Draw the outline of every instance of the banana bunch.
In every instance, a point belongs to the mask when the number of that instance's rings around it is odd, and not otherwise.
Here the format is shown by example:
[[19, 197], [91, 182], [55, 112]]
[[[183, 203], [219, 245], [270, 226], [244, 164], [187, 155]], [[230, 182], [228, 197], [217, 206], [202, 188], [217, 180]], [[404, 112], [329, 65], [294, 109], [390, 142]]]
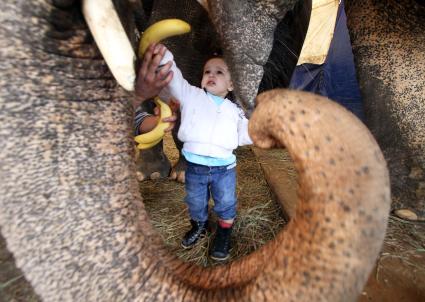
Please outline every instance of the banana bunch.
[[160, 111], [158, 124], [154, 128], [154, 129], [149, 132], [139, 135], [134, 138], [137, 143], [138, 143], [137, 148], [140, 149], [147, 149], [152, 147], [159, 143], [162, 139], [165, 134], [165, 129], [169, 128], [169, 122], [162, 122], [162, 119], [169, 117], [173, 114], [169, 106], [157, 97], [156, 96], [155, 101], [156, 105], [159, 106]]
[[[190, 25], [187, 23], [179, 19], [166, 19], [155, 23], [146, 29], [142, 36], [139, 46], [139, 57], [142, 58], [148, 46], [153, 43], [157, 43], [164, 39], [172, 36], [184, 34], [190, 31]], [[156, 97], [155, 102], [160, 109], [160, 114], [158, 123], [152, 131], [136, 136], [134, 140], [138, 143], [137, 148], [140, 149], [147, 149], [153, 147], [161, 141], [165, 133], [164, 130], [169, 127], [169, 123], [161, 121], [164, 118], [169, 117], [173, 114], [170, 108], [165, 102]]]

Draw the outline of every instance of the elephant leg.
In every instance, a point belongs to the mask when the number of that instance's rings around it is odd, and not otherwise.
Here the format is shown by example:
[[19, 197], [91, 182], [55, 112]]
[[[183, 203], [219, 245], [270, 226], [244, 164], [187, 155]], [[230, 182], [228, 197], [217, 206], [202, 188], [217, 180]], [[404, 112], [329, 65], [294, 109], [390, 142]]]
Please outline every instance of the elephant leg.
[[170, 178], [177, 181], [181, 183], [185, 183], [185, 172], [187, 163], [185, 159], [181, 154], [178, 161], [174, 166], [173, 166], [170, 174]]
[[153, 147], [149, 149], [139, 151], [141, 152], [136, 162], [137, 168], [137, 177], [139, 181], [150, 179], [152, 180], [166, 177], [170, 174], [171, 164], [163, 150], [163, 140], [162, 142]]
[[311, 11], [311, 0], [299, 0], [291, 11], [288, 11], [284, 18], [277, 24], [274, 34], [273, 47], [266, 64], [264, 66], [264, 75], [258, 89], [258, 93], [276, 88], [284, 88], [288, 87], [293, 73], [295, 69], [303, 44], [308, 27]]
[[185, 181], [186, 160], [182, 154], [183, 143], [178, 139], [177, 135], [179, 126], [180, 126], [180, 110], [178, 113], [178, 119], [172, 133], [174, 142], [178, 151], [179, 151], [179, 158], [176, 164], [173, 166], [170, 174], [170, 178], [179, 182], [184, 183]]
[[350, 32], [361, 91], [365, 107], [366, 122], [380, 145], [388, 162], [390, 170], [393, 199], [393, 209], [408, 208], [415, 213], [416, 219], [425, 219], [425, 119], [422, 118], [425, 111], [425, 51], [425, 6], [418, 1], [410, 0], [397, 1], [391, 0], [380, 1], [368, 0], [360, 1], [347, 1], [347, 22]]

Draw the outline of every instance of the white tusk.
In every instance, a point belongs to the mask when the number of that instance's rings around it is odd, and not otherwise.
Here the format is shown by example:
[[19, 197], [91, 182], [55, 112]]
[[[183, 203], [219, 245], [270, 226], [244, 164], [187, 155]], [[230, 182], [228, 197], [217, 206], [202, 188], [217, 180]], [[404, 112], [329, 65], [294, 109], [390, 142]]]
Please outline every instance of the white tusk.
[[136, 76], [135, 71], [135, 64], [136, 58], [135, 53], [121, 23], [111, 0], [83, 0], [82, 7], [83, 14], [96, 43], [106, 62], [110, 70], [117, 81], [126, 91], [134, 91], [134, 84]]
[[203, 7], [209, 14], [208, 1], [208, 0], [197, 0], [198, 3], [203, 6]]

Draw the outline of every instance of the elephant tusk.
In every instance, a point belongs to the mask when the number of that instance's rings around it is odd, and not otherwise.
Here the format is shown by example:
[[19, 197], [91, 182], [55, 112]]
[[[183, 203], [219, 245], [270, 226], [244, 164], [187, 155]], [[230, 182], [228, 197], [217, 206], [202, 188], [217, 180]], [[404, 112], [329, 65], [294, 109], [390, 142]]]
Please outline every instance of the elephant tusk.
[[205, 9], [207, 13], [209, 13], [208, 0], [197, 0], [198, 3]]
[[135, 70], [135, 64], [136, 58], [135, 53], [121, 23], [111, 0], [83, 0], [82, 5], [83, 14], [96, 43], [106, 62], [111, 72], [119, 84], [127, 91], [133, 91], [136, 77]]

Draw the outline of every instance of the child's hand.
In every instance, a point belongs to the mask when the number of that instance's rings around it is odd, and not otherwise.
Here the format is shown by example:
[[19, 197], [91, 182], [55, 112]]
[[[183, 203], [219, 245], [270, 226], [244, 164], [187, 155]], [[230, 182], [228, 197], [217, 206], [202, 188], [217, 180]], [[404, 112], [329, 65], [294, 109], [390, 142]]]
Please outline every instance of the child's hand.
[[173, 113], [176, 113], [180, 108], [180, 103], [177, 99], [173, 98], [171, 98], [168, 105], [169, 105]]

